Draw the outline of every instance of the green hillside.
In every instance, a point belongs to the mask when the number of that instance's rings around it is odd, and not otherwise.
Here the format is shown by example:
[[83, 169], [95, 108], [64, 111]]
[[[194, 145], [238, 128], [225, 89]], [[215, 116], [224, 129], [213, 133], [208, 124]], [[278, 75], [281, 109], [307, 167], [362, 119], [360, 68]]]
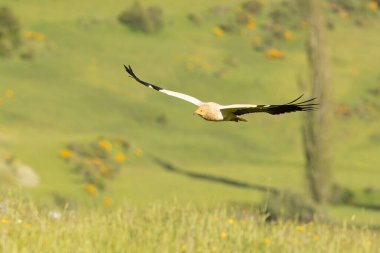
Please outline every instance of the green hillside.
[[[12, 155], [34, 169], [40, 178], [40, 184], [30, 190], [32, 197], [39, 201], [51, 201], [57, 195], [74, 202], [91, 203], [83, 189], [83, 182], [57, 154], [68, 142], [88, 143], [102, 136], [106, 138], [126, 138], [133, 147], [143, 150], [143, 157], [127, 156], [126, 167], [105, 194], [116, 203], [144, 204], [159, 200], [166, 201], [174, 199], [212, 205], [219, 203], [258, 203], [266, 193], [265, 188], [288, 189], [303, 193], [305, 188], [301, 132], [302, 114], [298, 113], [275, 116], [260, 114], [246, 116], [248, 123], [210, 123], [192, 115], [195, 108], [190, 104], [143, 87], [127, 76], [123, 68], [124, 64], [131, 65], [138, 76], [168, 89], [189, 94], [198, 98], [223, 103], [281, 103], [290, 101], [303, 93], [296, 81], [300, 78], [308, 80], [305, 44], [306, 29], [297, 28], [291, 31], [294, 36], [291, 40], [278, 39], [272, 46], [281, 49], [284, 55], [283, 59], [270, 59], [265, 56], [265, 51], [255, 50], [252, 41], [264, 36], [261, 27], [265, 22], [266, 14], [258, 15], [256, 27], [249, 33], [226, 33], [217, 37], [212, 31], [239, 6], [240, 2], [223, 0], [218, 6], [230, 10], [225, 13], [209, 11], [216, 6], [215, 1], [208, 0], [197, 3], [185, 1], [144, 1], [144, 5], [157, 5], [162, 7], [165, 25], [161, 31], [149, 34], [132, 30], [117, 21], [118, 14], [132, 5], [132, 1], [55, 1], [41, 0], [25, 1], [3, 0], [1, 5], [7, 5], [21, 21], [22, 32], [38, 32], [43, 34], [43, 39], [33, 42], [34, 59], [24, 59], [17, 54], [10, 58], [0, 58], [0, 94], [10, 89], [14, 95], [0, 109], [0, 150], [3, 158]], [[331, 61], [335, 120], [333, 124], [334, 176], [337, 183], [355, 192], [363, 204], [376, 207], [380, 205], [379, 175], [380, 120], [379, 71], [380, 49], [379, 19], [360, 27], [351, 20], [329, 13], [330, 20], [335, 26], [328, 31], [329, 52]], [[374, 221], [378, 216], [377, 212], [348, 206], [331, 207], [331, 215], [348, 218], [355, 214], [363, 221]], [[224, 178], [258, 187], [245, 188], [194, 176], [194, 174]], [[199, 26], [188, 20], [188, 13], [195, 13], [203, 19]], [[173, 165], [177, 170], [165, 170], [161, 163]], [[371, 195], [365, 193], [364, 189], [371, 189]], [[267, 2], [264, 8], [271, 8]]]

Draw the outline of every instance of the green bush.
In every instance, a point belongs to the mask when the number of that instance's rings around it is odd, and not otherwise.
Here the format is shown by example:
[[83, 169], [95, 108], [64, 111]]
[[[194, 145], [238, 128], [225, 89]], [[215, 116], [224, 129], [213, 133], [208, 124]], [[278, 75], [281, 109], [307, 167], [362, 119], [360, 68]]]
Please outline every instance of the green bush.
[[260, 14], [261, 10], [262, 12], [262, 7], [263, 7], [261, 2], [256, 0], [250, 0], [248, 1], [247, 1], [242, 4], [242, 8], [247, 11], [253, 14]]
[[202, 24], [203, 21], [201, 16], [199, 14], [193, 13], [189, 13], [188, 16], [187, 16], [190, 21], [195, 24], [198, 25]]
[[333, 204], [352, 204], [354, 200], [354, 193], [350, 190], [346, 188], [342, 187], [338, 185], [333, 185], [331, 192], [331, 196], [330, 197], [329, 202]]
[[20, 54], [21, 58], [25, 60], [31, 60], [35, 58], [37, 54], [37, 50], [33, 47], [29, 45], [29, 46], [23, 48], [22, 52]]
[[20, 28], [20, 24], [18, 20], [14, 15], [9, 8], [5, 7], [0, 7], [0, 56], [10, 56], [21, 43]]
[[336, 5], [342, 8], [347, 11], [354, 11], [361, 7], [363, 1], [351, 0], [331, 0], [331, 4]]
[[[357, 25], [363, 27], [374, 24], [377, 22], [378, 12], [376, 8], [378, 8], [380, 1], [376, 1], [378, 2], [367, 0], [369, 1], [346, 0], [329, 0], [329, 5], [331, 10], [336, 13], [344, 13], [351, 18], [352, 21]], [[374, 5], [370, 5], [371, 1]]]
[[164, 25], [163, 18], [163, 12], [161, 8], [157, 6], [152, 6], [145, 8], [139, 3], [135, 2], [129, 9], [122, 12], [119, 16], [119, 21], [124, 24], [135, 30], [141, 31], [147, 33], [157, 32], [162, 29]]
[[318, 213], [317, 207], [307, 198], [299, 194], [289, 191], [285, 191], [277, 194], [272, 194], [268, 197], [265, 200], [261, 207], [266, 215], [268, 220], [276, 220], [283, 219], [296, 220], [302, 222], [308, 222], [314, 220]]
[[249, 14], [245, 13], [247, 12], [241, 11], [239, 11], [235, 13], [235, 19], [236, 23], [238, 23], [240, 25], [244, 25], [248, 23], [249, 19]]
[[293, 27], [301, 21], [307, 20], [308, 6], [308, 2], [303, 0], [283, 0], [271, 6], [269, 13], [270, 23], [277, 26], [286, 27]]

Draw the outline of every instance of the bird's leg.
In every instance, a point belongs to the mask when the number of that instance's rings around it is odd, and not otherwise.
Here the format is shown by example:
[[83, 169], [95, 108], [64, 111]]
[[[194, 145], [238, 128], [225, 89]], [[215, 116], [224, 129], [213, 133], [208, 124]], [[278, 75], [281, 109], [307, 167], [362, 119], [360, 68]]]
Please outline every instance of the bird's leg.
[[249, 122], [247, 120], [238, 116], [237, 117], [237, 123], [238, 121]]
[[231, 119], [231, 121], [240, 122], [238, 121], [249, 122], [247, 120], [238, 116], [234, 117], [236, 118]]

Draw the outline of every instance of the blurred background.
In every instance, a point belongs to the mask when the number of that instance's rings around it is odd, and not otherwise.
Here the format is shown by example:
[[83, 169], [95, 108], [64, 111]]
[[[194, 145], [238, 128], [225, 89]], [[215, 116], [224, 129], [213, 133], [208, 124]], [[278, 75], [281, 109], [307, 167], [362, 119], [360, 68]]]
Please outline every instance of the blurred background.
[[[106, 208], [123, 204], [143, 206], [153, 202], [177, 201], [209, 206], [224, 204], [246, 208], [263, 206], [273, 215], [302, 213], [303, 219], [310, 219], [322, 203], [325, 215], [333, 219], [356, 219], [358, 223], [380, 225], [380, 72], [378, 64], [380, 60], [380, 23], [379, 2], [369, 0], [329, 0], [311, 7], [303, 0], [279, 0], [203, 1], [197, 2], [164, 0], [134, 1], [117, 0], [103, 1], [2, 0], [0, 6], [0, 188], [3, 193], [11, 189], [31, 198], [42, 206], [98, 206]], [[275, 104], [288, 102], [305, 93], [304, 98], [317, 96], [322, 109], [312, 114], [297, 113], [275, 116], [267, 114], [252, 114], [246, 117], [249, 123], [212, 123], [193, 116], [194, 105], [153, 91], [138, 84], [125, 73], [123, 64], [132, 66], [138, 77], [168, 89], [185, 93], [206, 101], [215, 101], [222, 104], [241, 103]]]

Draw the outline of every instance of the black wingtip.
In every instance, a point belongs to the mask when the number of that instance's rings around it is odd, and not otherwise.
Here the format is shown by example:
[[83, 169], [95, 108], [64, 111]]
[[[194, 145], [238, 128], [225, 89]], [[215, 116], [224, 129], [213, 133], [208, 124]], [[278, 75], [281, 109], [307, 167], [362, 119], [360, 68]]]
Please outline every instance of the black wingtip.
[[125, 64], [124, 66], [126, 71], [130, 76], [130, 77], [135, 79], [135, 80], [148, 87], [157, 90], [155, 91], [159, 91], [163, 89], [162, 88], [150, 83], [144, 81], [138, 78], [133, 71], [130, 65], [126, 66]]
[[304, 95], [305, 94], [301, 94], [300, 96], [290, 102], [289, 102], [286, 104], [291, 104], [297, 101], [303, 97]]
[[142, 81], [138, 78], [137, 77], [133, 71], [130, 65], [126, 66], [125, 64], [124, 66], [126, 71], [130, 76], [131, 77], [140, 82], [144, 82]]
[[134, 74], [130, 65], [126, 66], [127, 65], [124, 65], [126, 71], [129, 75], [130, 74], [133, 78]]
[[314, 97], [300, 102], [298, 101], [302, 98], [304, 94], [303, 94], [291, 102], [281, 105], [276, 105], [272, 106], [267, 109], [267, 112], [274, 115], [279, 114], [294, 112], [299, 111], [314, 111], [319, 109], [319, 105], [317, 102], [311, 103], [309, 103], [313, 101], [318, 98]]

